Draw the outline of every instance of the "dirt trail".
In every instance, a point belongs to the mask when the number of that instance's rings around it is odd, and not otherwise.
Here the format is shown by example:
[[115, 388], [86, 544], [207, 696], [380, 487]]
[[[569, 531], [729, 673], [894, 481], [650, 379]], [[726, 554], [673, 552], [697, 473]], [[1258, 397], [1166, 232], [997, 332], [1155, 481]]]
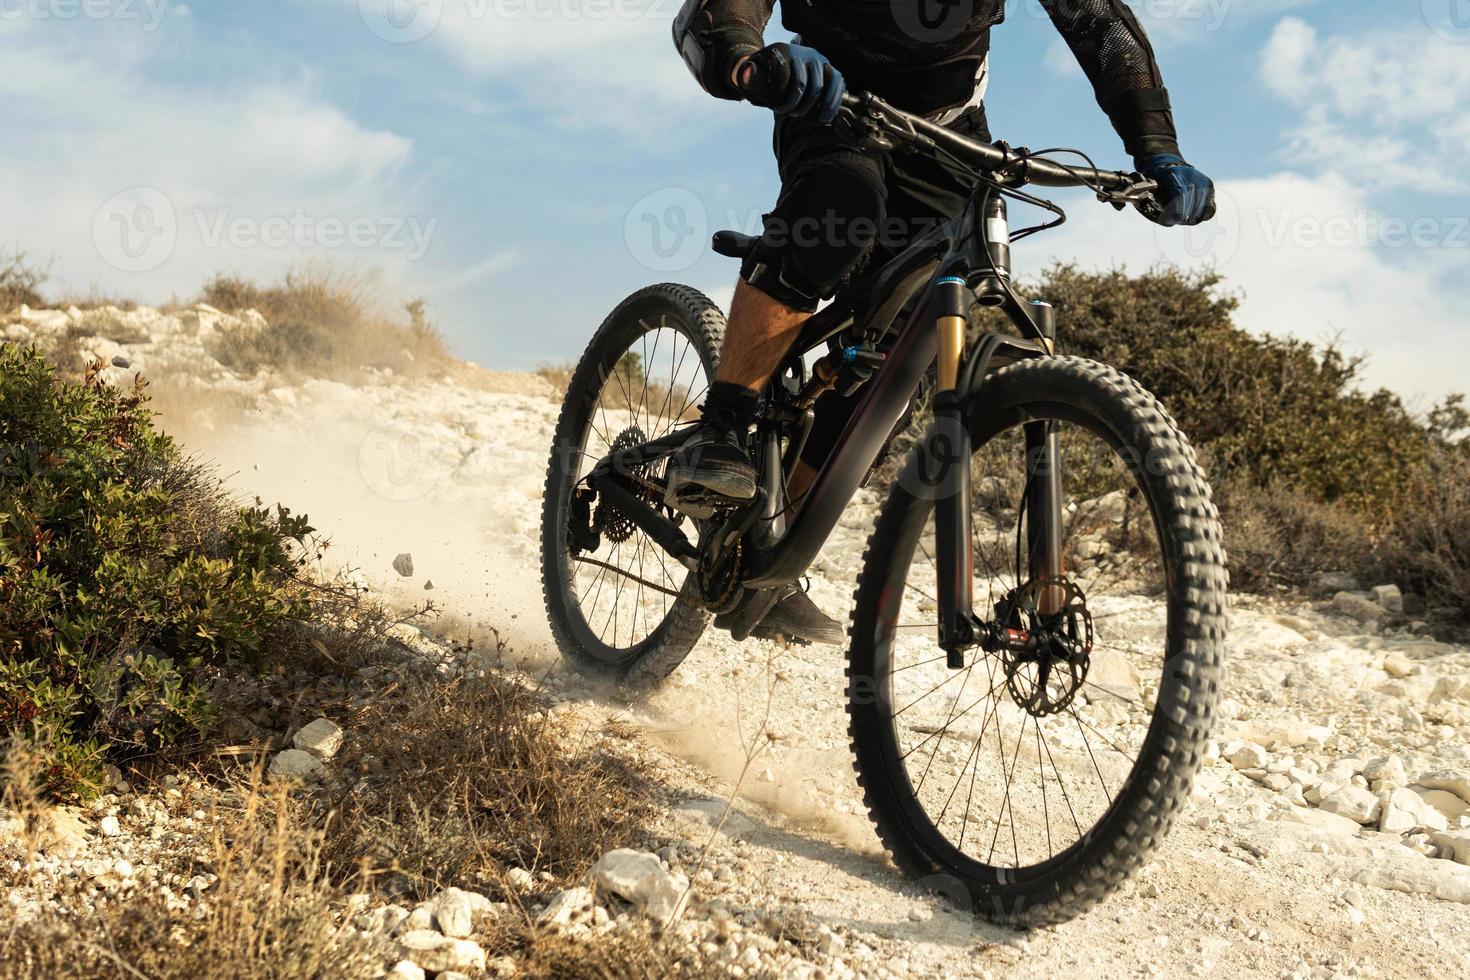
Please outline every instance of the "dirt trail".
[[[860, 804], [845, 740], [840, 651], [734, 644], [711, 633], [663, 689], [633, 703], [590, 689], [557, 665], [544, 620], [536, 556], [539, 498], [556, 405], [522, 375], [476, 388], [390, 379], [360, 388], [315, 381], [267, 392], [256, 409], [206, 427], [196, 417], [167, 420], [187, 441], [218, 461], [239, 489], [304, 510], [333, 538], [335, 560], [359, 567], [368, 582], [406, 605], [432, 598], [443, 611], [442, 628], [461, 635], [495, 628], [508, 638], [524, 669], [551, 673], [573, 709], [596, 721], [612, 713], [637, 724], [668, 759], [668, 782], [710, 802], [726, 792], [745, 759], [731, 733], [750, 729], [773, 666], [780, 671], [771, 722], [783, 737], [747, 776], [739, 809], [698, 888], [753, 904], [793, 905], [839, 931], [832, 969], [840, 974], [1053, 976], [1060, 973], [1225, 976], [1470, 976], [1470, 893], [1446, 869], [1470, 871], [1410, 850], [1396, 835], [1344, 832], [1219, 759], [1205, 769], [1193, 803], [1142, 877], [1094, 913], [1062, 927], [1021, 934], [953, 915], [898, 876], [882, 855]], [[1470, 764], [1464, 712], [1424, 718], [1429, 686], [1470, 666], [1470, 651], [1404, 633], [1387, 637], [1313, 607], [1280, 608], [1241, 597], [1236, 606], [1222, 735], [1279, 742], [1272, 755], [1326, 769], [1339, 757], [1402, 754], [1410, 771]], [[874, 500], [860, 498], [818, 564], [813, 593], [828, 611], [845, 611]], [[698, 843], [708, 834], [709, 802], [670, 814], [671, 825]], [[1394, 650], [1411, 659], [1415, 672], [1395, 687], [1381, 665]], [[398, 577], [390, 563], [400, 552], [414, 555], [414, 577]]]

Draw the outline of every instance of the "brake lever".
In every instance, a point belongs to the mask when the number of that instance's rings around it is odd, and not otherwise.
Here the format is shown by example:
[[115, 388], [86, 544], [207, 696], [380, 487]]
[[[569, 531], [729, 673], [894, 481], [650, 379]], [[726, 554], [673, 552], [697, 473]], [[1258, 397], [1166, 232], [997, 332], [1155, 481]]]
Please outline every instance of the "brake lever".
[[1096, 195], [1099, 201], [1112, 205], [1115, 209], [1120, 211], [1130, 204], [1144, 212], [1150, 207], [1157, 210], [1158, 206], [1154, 201], [1153, 194], [1158, 188], [1157, 181], [1134, 174], [1136, 180], [1124, 189], [1113, 191], [1098, 191]]

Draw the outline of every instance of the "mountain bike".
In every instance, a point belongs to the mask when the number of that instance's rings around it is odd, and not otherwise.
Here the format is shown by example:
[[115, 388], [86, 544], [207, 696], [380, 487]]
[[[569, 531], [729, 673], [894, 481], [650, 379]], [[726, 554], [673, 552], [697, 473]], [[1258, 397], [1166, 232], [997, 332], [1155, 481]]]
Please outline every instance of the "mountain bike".
[[[1189, 441], [1153, 395], [1112, 366], [1062, 353], [1054, 308], [1023, 296], [1010, 271], [1013, 243], [1066, 217], [1059, 207], [1022, 189], [1028, 185], [1090, 188], [1103, 203], [1148, 209], [1154, 185], [1138, 175], [1073, 165], [1021, 148], [977, 142], [865, 95], [847, 95], [839, 122], [858, 144], [946, 156], [975, 173], [975, 192], [961, 211], [846, 287], [809, 321], [770, 384], [752, 437], [761, 490], [745, 503], [677, 508], [667, 497], [666, 468], [718, 363], [724, 318], [714, 302], [685, 285], [657, 284], [630, 295], [603, 321], [575, 369], [558, 423], [545, 488], [542, 541], [543, 585], [552, 631], [564, 657], [583, 668], [635, 683], [655, 683], [683, 661], [716, 612], [734, 615], [733, 636], [743, 638], [778, 592], [805, 574], [920, 392], [931, 419], [889, 484], [866, 549], [851, 611], [846, 696], [851, 746], [869, 814], [896, 865], [994, 920], [1032, 925], [1066, 920], [1099, 902], [1145, 862], [1189, 794], [1216, 704], [1226, 624], [1226, 573], [1217, 512]], [[794, 501], [786, 491], [818, 400], [834, 390], [858, 394], [857, 408], [809, 490]], [[1006, 200], [1044, 207], [1054, 218], [1011, 234]], [[734, 258], [749, 253], [755, 238], [720, 231], [712, 247]]]

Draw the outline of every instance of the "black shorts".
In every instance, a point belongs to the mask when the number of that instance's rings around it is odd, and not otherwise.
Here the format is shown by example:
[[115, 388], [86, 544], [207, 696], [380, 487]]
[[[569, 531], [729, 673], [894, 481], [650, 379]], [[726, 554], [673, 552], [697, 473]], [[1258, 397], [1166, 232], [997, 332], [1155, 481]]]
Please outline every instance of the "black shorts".
[[[956, 214], [973, 189], [974, 178], [948, 160], [924, 155], [863, 150], [850, 145], [834, 126], [787, 117], [776, 117], [773, 145], [782, 185], [775, 209], [765, 216], [759, 244], [742, 268], [742, 279], [791, 308], [814, 312], [820, 300], [832, 296], [853, 274], [902, 250], [913, 238]], [[989, 141], [983, 107], [974, 107], [948, 126], [958, 132]]]
[[[814, 311], [820, 300], [831, 296], [853, 275], [902, 251], [910, 240], [957, 213], [973, 191], [974, 178], [948, 160], [928, 156], [860, 151], [842, 140], [834, 127], [778, 116], [773, 143], [783, 185], [775, 209], [765, 217], [761, 240], [741, 269], [744, 281], [794, 309]], [[803, 463], [819, 469], [865, 392], [861, 390], [848, 397], [829, 391], [816, 404], [813, 427], [801, 455]], [[977, 106], [948, 125], [950, 129], [988, 142], [990, 138], [983, 108]]]

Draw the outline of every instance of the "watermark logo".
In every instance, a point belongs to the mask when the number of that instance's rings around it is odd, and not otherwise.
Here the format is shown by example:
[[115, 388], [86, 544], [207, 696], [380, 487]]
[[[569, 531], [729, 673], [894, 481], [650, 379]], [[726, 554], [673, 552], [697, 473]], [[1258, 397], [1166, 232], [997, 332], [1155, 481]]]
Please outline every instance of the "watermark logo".
[[172, 257], [178, 242], [178, 217], [172, 202], [162, 191], [149, 187], [137, 187], [119, 193], [108, 200], [95, 214], [92, 231], [94, 245], [103, 260], [122, 272], [141, 273], [158, 269]]
[[1470, 44], [1470, 0], [1421, 0], [1421, 8], [1426, 23], [1434, 33], [1447, 40], [1455, 43]]
[[1242, 234], [1242, 215], [1234, 199], [1216, 187], [1216, 214], [1214, 218], [1199, 225], [1186, 227], [1156, 227], [1155, 234], [1159, 250], [1168, 261], [1182, 265], [1192, 265], [1209, 258], [1216, 266], [1222, 266], [1231, 260], [1239, 250]]
[[937, 44], [953, 40], [961, 35], [978, 13], [975, 0], [891, 0], [891, 8], [895, 23], [906, 36], [920, 42]]
[[625, 217], [624, 234], [626, 247], [635, 260], [650, 270], [660, 272], [677, 272], [691, 267], [705, 251], [709, 238], [709, 224], [707, 212], [699, 196], [687, 188], [664, 188], [646, 195], [633, 205]]
[[0, 21], [28, 20], [43, 21], [108, 20], [141, 22], [144, 31], [156, 31], [167, 14], [171, 0], [0, 0]]
[[359, 0], [359, 11], [364, 24], [378, 37], [391, 43], [400, 44], [414, 43], [427, 37], [437, 29], [443, 14], [444, 0]]
[[372, 492], [389, 501], [408, 502], [420, 499], [432, 492], [439, 484], [444, 469], [434, 457], [422, 433], [406, 425], [390, 422], [369, 432], [359, 447], [358, 460], [359, 471], [364, 483]]

